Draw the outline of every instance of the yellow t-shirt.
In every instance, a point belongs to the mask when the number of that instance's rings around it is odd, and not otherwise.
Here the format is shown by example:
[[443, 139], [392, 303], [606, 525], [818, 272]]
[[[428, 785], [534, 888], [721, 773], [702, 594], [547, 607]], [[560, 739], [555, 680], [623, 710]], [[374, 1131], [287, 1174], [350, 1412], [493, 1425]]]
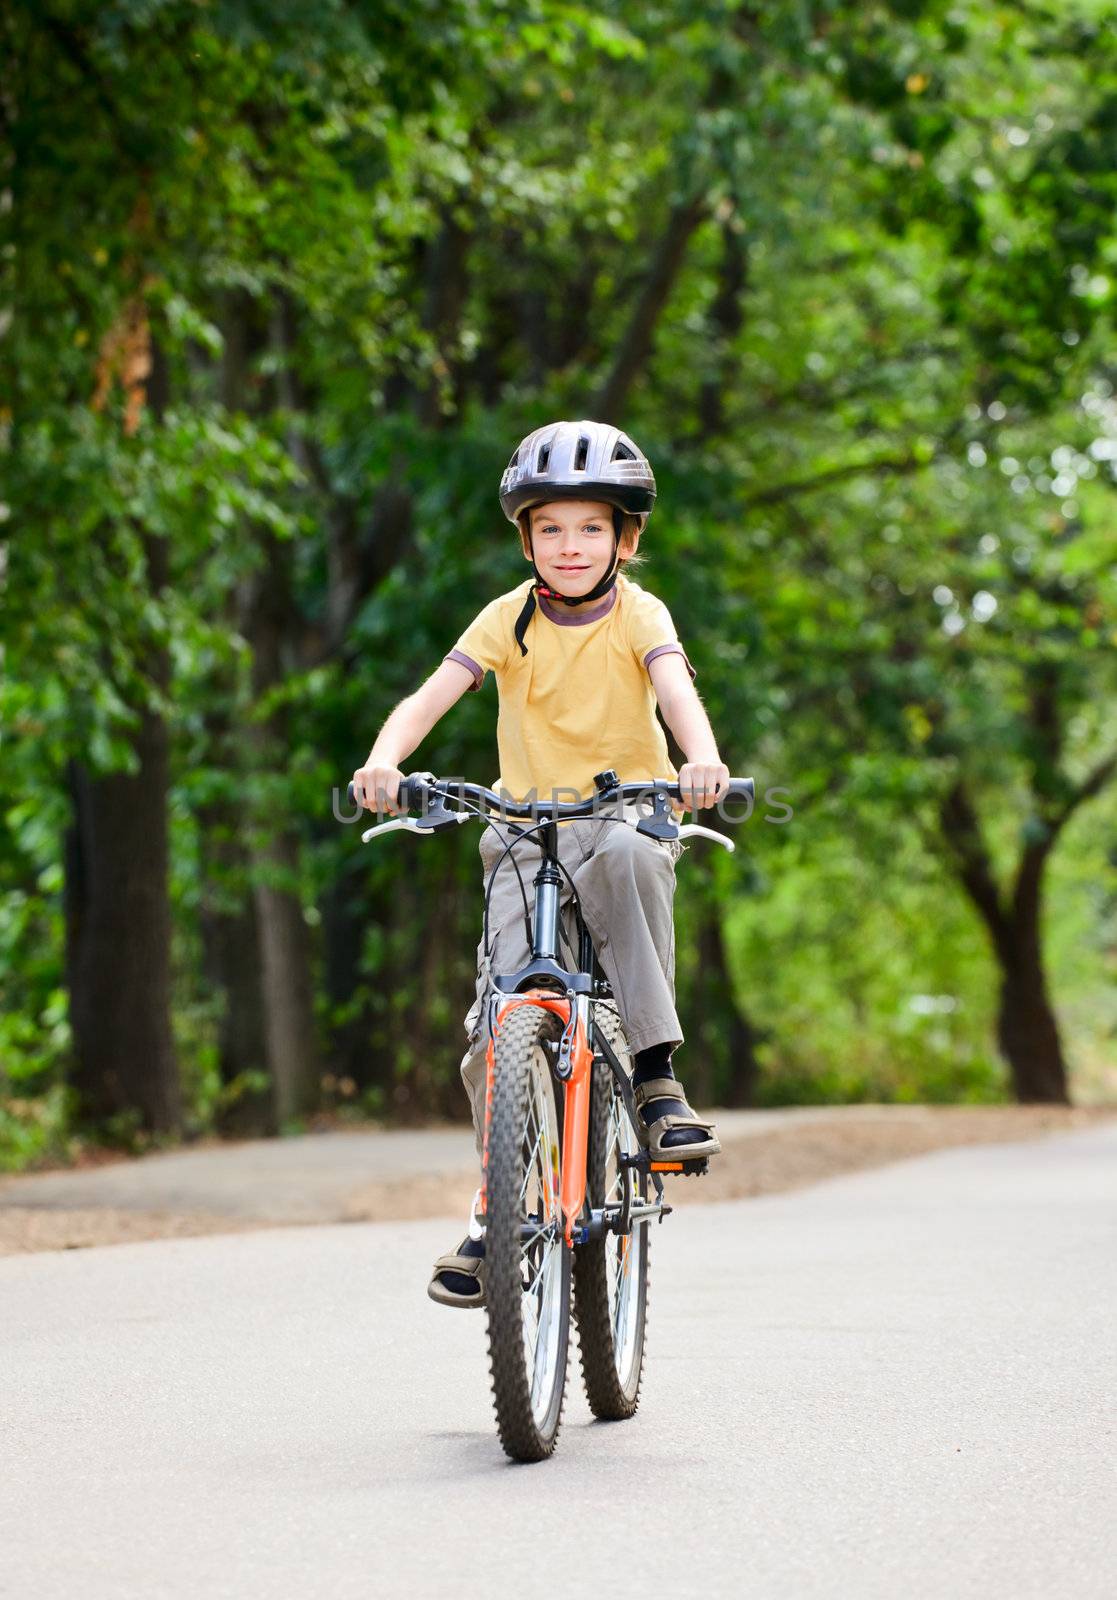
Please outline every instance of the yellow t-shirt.
[[656, 713], [656, 700], [647, 665], [663, 653], [681, 653], [693, 680], [695, 676], [664, 602], [621, 575], [614, 589], [587, 613], [580, 616], [537, 595], [536, 611], [526, 633], [527, 655], [522, 655], [513, 631], [531, 587], [531, 579], [486, 605], [446, 656], [472, 670], [478, 691], [488, 670], [495, 673], [500, 697], [497, 733], [501, 776], [492, 786], [523, 802], [534, 789], [538, 799], [574, 800], [571, 789], [584, 799], [594, 795], [593, 774], [613, 768], [623, 783], [677, 778]]

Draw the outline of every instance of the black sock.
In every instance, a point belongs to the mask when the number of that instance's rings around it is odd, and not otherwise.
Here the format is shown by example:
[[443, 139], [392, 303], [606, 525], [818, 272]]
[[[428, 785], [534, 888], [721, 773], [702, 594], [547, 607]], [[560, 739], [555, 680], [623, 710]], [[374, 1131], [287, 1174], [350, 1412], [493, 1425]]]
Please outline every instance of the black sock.
[[665, 1042], [637, 1051], [634, 1056], [632, 1081], [634, 1085], [659, 1077], [674, 1077], [671, 1061], [673, 1046]]
[[[634, 1087], [655, 1079], [675, 1079], [671, 1059], [674, 1045], [664, 1042], [635, 1053], [632, 1080]], [[668, 1114], [685, 1117], [688, 1108], [683, 1100], [663, 1097], [658, 1097], [645, 1103], [640, 1112], [646, 1126]], [[682, 1147], [691, 1143], [701, 1143], [706, 1135], [680, 1128], [671, 1130], [664, 1134], [661, 1142], [665, 1148]]]

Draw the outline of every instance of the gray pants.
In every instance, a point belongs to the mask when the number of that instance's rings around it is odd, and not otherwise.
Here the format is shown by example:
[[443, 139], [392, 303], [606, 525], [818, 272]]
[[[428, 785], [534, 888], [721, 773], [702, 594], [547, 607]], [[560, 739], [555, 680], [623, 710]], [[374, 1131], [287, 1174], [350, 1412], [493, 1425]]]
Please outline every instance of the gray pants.
[[[638, 833], [630, 821], [579, 819], [558, 827], [558, 857], [573, 881], [601, 967], [609, 979], [632, 1053], [660, 1043], [681, 1044], [683, 1033], [675, 1007], [674, 984], [675, 952], [673, 911], [675, 864], [686, 846], [677, 841], [660, 841]], [[493, 884], [489, 918], [491, 972], [508, 976], [529, 962], [530, 950], [526, 937], [523, 899], [511, 855], [502, 862]], [[460, 1070], [470, 1099], [479, 1152], [483, 1133], [488, 975], [483, 969], [484, 937], [478, 944], [477, 995], [464, 1023], [469, 1042]], [[523, 876], [529, 910], [534, 914], [534, 880], [542, 855], [533, 837], [516, 843], [512, 852]], [[512, 833], [509, 824], [486, 827], [479, 844], [485, 882]], [[577, 963], [577, 941], [570, 885], [564, 878], [560, 892], [561, 917], [576, 958], [560, 947], [559, 964], [568, 967]]]

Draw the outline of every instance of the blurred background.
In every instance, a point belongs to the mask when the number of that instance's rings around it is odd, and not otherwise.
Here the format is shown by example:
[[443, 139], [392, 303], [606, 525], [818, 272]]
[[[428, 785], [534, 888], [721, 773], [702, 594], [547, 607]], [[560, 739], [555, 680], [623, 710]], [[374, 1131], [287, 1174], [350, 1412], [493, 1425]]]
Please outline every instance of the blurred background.
[[[696, 844], [680, 863], [676, 942], [687, 1083], [695, 1104], [1117, 1100], [1117, 345], [1117, 8], [1108, 0], [781, 0], [627, 4], [484, 0], [14, 0], [4, 13], [0, 494], [0, 1169], [15, 1170], [103, 1141], [138, 1149], [188, 1136], [297, 1130], [325, 1119], [464, 1117], [458, 1070], [480, 926], [479, 830], [362, 846], [332, 807], [392, 706], [431, 672], [481, 605], [528, 574], [496, 499], [499, 476], [521, 434], [555, 416], [603, 418], [629, 429], [653, 461], [661, 492], [638, 580], [670, 605], [730, 770], [785, 789], [793, 820], [736, 829], [736, 856]], [[436, 728], [410, 765], [488, 782], [496, 771], [493, 679]]]

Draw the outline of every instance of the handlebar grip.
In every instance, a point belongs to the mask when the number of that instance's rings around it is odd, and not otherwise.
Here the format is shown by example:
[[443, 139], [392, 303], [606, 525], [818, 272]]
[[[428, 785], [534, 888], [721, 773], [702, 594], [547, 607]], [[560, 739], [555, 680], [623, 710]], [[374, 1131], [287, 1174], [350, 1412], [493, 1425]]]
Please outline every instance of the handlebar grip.
[[[422, 809], [426, 787], [421, 777], [414, 776], [401, 778], [398, 794], [398, 805], [401, 811]], [[357, 805], [354, 784], [350, 782], [347, 788], [347, 797], [350, 805]]]
[[402, 778], [398, 793], [398, 804], [402, 810], [418, 810], [422, 809], [427, 786], [422, 777], [414, 776]]
[[724, 798], [750, 800], [754, 798], [755, 788], [754, 780], [750, 778], [743, 779], [731, 779]]

